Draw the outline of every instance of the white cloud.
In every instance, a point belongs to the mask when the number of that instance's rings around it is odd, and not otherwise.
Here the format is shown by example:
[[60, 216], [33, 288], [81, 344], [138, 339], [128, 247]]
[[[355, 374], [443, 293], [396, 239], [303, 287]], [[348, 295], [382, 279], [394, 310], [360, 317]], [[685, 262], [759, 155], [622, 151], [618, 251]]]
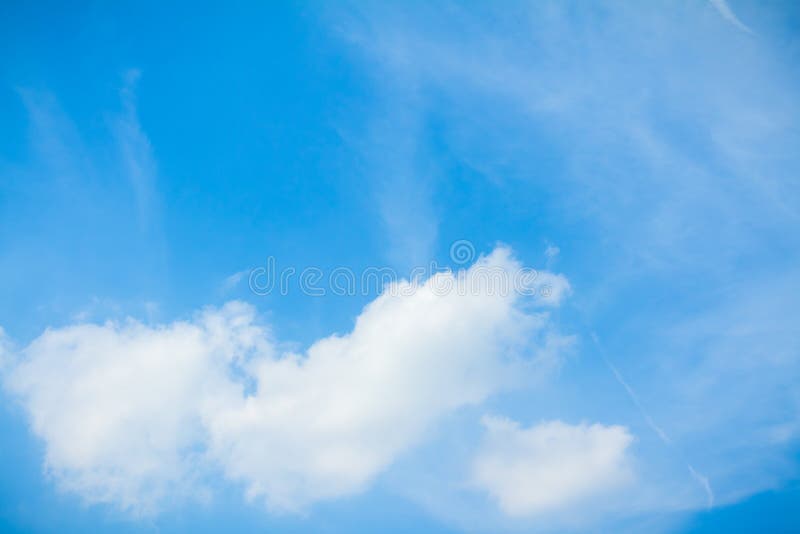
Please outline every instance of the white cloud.
[[497, 417], [485, 417], [486, 436], [484, 442], [473, 463], [473, 479], [476, 485], [489, 493], [498, 503], [501, 509], [510, 516], [530, 516], [552, 511], [624, 485], [632, 480], [633, 475], [629, 465], [628, 447], [634, 439], [625, 427], [596, 424], [569, 425], [559, 421], [544, 422], [527, 429], [522, 429], [517, 422]]
[[[271, 507], [292, 508], [312, 501], [358, 491], [399, 454], [419, 440], [426, 429], [441, 416], [464, 405], [478, 403], [497, 390], [510, 386], [525, 370], [522, 358], [529, 336], [543, 326], [544, 316], [526, 315], [514, 306], [518, 297], [513, 294], [438, 292], [454, 275], [442, 272], [421, 285], [409, 296], [401, 296], [405, 291], [388, 292], [365, 308], [351, 334], [323, 339], [311, 346], [305, 356], [294, 355], [278, 360], [261, 358], [249, 367], [259, 386], [256, 395], [237, 399], [226, 409], [218, 411], [208, 420], [213, 454], [224, 466], [229, 476], [245, 481], [249, 497], [264, 496]], [[509, 273], [520, 266], [501, 248], [469, 270], [468, 277], [484, 266], [500, 267]], [[263, 454], [266, 443], [271, 453]]]
[[[195, 494], [201, 478], [216, 468], [245, 486], [248, 497], [262, 499], [274, 510], [298, 510], [316, 501], [360, 492], [401, 453], [416, 444], [441, 417], [465, 405], [479, 403], [493, 393], [518, 384], [551, 362], [556, 337], [545, 312], [532, 312], [517, 293], [487, 292], [487, 285], [477, 284], [475, 293], [443, 292], [439, 288], [453, 282], [458, 273], [441, 273], [406, 291], [388, 291], [364, 308], [351, 334], [320, 339], [303, 354], [277, 355], [267, 329], [256, 322], [253, 308], [243, 303], [230, 303], [221, 309], [207, 309], [190, 320], [152, 327], [133, 321], [48, 330], [21, 352], [6, 376], [6, 387], [19, 398], [30, 418], [33, 431], [46, 444], [46, 466], [62, 487], [92, 502], [108, 502], [143, 514], [155, 510], [157, 503], [172, 494]], [[464, 273], [467, 278], [483, 267], [499, 268], [509, 274], [521, 266], [501, 247]]]
[[207, 310], [190, 321], [152, 328], [134, 321], [96, 325], [87, 324], [46, 331], [22, 351], [19, 360], [6, 377], [6, 387], [20, 398], [29, 416], [32, 429], [46, 444], [45, 467], [65, 489], [80, 494], [88, 501], [112, 503], [137, 513], [149, 513], [158, 501], [177, 491], [183, 491], [197, 469], [195, 445], [204, 435], [199, 415], [202, 405], [232, 387], [226, 381], [226, 364], [244, 351], [259, 345], [263, 333], [251, 324], [253, 310], [242, 304], [231, 303], [220, 310]]

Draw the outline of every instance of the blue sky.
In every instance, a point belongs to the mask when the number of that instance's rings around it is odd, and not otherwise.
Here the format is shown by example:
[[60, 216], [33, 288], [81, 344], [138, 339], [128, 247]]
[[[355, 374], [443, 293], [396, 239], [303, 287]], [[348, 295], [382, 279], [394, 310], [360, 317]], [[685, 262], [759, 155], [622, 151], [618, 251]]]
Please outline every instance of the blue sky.
[[[688, 1], [675, 2], [239, 3], [229, 6], [141, 3], [55, 5], [6, 2], [0, 8], [0, 294], [0, 530], [11, 532], [198, 532], [267, 530], [278, 532], [639, 532], [798, 531], [800, 427], [800, 246], [798, 8], [796, 2]], [[365, 271], [393, 273], [388, 286], [363, 284]], [[289, 276], [286, 286], [263, 291], [264, 274]]]

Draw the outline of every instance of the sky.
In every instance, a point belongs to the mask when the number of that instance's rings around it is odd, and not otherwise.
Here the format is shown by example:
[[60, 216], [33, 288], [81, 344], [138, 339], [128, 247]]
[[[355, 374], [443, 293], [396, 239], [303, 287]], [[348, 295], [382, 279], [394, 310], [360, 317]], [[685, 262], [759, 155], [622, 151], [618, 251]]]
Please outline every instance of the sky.
[[546, 2], [361, 2], [207, 3], [105, 2], [47, 3], [2, 2], [0, 18], [0, 532], [219, 532], [800, 532], [800, 123], [800, 5], [790, 1], [707, 0]]

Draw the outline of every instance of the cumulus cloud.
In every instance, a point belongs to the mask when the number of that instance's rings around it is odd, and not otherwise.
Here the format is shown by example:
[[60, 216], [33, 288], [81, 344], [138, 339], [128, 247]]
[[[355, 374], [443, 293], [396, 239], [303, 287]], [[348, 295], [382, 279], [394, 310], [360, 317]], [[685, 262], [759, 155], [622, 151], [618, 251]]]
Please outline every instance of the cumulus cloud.
[[509, 276], [521, 267], [508, 250], [501, 247], [464, 272], [436, 274], [424, 282], [399, 282], [407, 287], [385, 292], [364, 309], [349, 335], [333, 335], [313, 343], [304, 354], [279, 354], [267, 328], [257, 322], [252, 306], [236, 302], [202, 311], [189, 320], [151, 327], [132, 320], [101, 325], [82, 324], [47, 331], [18, 354], [5, 377], [5, 386], [18, 397], [27, 413], [33, 430], [46, 444], [46, 467], [63, 488], [77, 493], [90, 502], [107, 502], [145, 514], [168, 495], [197, 494], [204, 476], [216, 470], [243, 484], [248, 497], [263, 500], [271, 509], [295, 511], [315, 502], [361, 491], [402, 452], [417, 444], [438, 420], [461, 407], [481, 402], [493, 393], [516, 386], [551, 361], [555, 334], [545, 311], [532, 309], [518, 292], [496, 292], [479, 280], [470, 292], [441, 291], [461, 276], [468, 280], [485, 268], [499, 269]]
[[212, 398], [234, 393], [226, 379], [226, 365], [236, 357], [262, 344], [263, 333], [252, 324], [252, 309], [242, 304], [232, 303], [219, 310], [208, 309], [191, 320], [158, 327], [150, 327], [135, 321], [100, 325], [82, 324], [45, 332], [24, 349], [6, 377], [6, 387], [20, 398], [29, 417], [32, 430], [46, 445], [45, 466], [63, 488], [81, 495], [89, 502], [112, 503], [137, 513], [147, 513], [167, 494], [184, 491], [199, 467], [195, 447], [204, 435], [200, 415]]
[[517, 422], [502, 417], [485, 417], [483, 421], [486, 431], [484, 442], [473, 462], [472, 475], [475, 484], [486, 491], [508, 516], [532, 516], [555, 510], [621, 486], [631, 481], [633, 476], [629, 463], [628, 449], [633, 439], [627, 428], [620, 426], [606, 426], [599, 424], [570, 425], [559, 421], [544, 422], [528, 428], [521, 428]]

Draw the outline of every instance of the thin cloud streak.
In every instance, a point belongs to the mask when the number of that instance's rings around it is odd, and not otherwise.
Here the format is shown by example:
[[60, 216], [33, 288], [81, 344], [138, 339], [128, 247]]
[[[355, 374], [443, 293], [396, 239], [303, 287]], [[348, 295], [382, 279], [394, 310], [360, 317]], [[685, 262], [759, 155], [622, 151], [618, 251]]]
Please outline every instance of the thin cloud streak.
[[720, 14], [723, 18], [741, 30], [749, 34], [753, 34], [753, 31], [743, 23], [740, 20], [731, 9], [725, 0], [708, 0], [712, 5]]

